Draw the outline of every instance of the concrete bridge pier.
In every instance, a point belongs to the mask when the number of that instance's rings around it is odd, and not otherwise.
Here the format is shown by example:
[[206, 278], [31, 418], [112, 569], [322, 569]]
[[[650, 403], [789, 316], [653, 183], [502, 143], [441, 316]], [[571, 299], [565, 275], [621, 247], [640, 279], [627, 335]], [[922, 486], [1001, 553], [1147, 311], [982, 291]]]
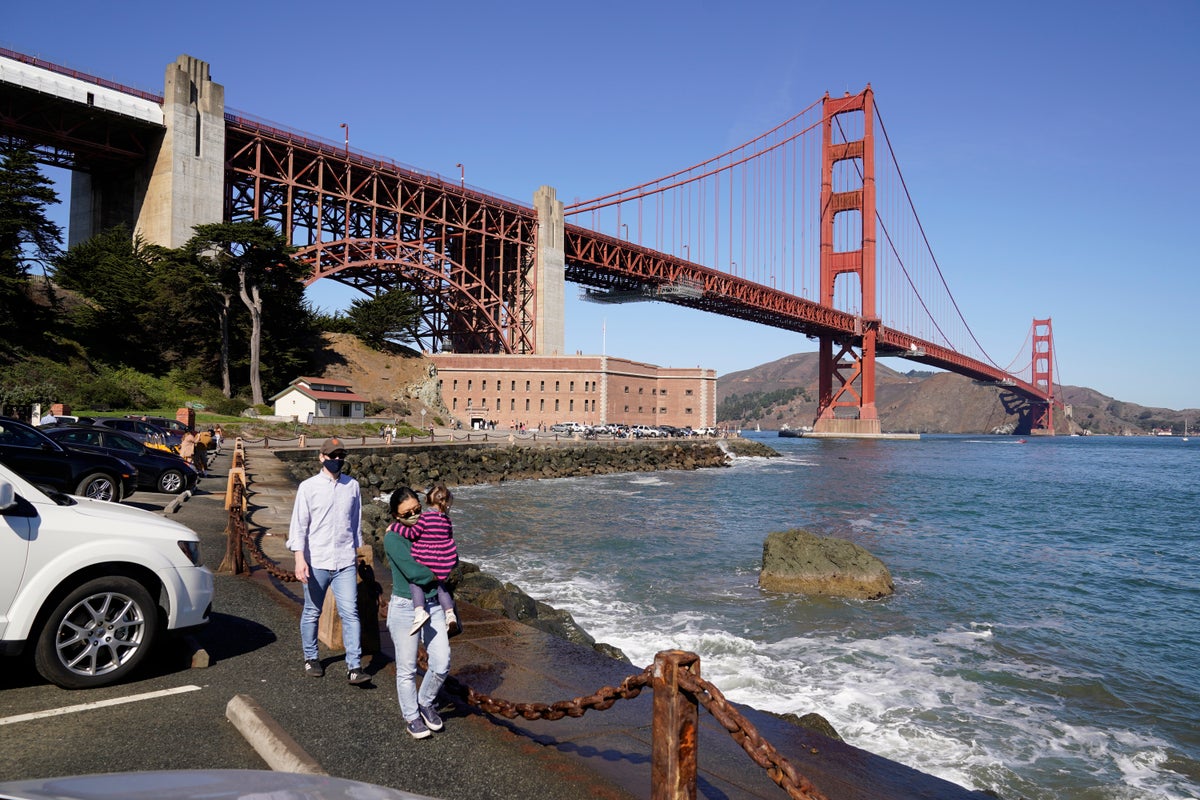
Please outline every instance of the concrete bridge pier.
[[210, 79], [208, 63], [183, 54], [166, 68], [162, 108], [165, 130], [151, 146], [146, 162], [113, 166], [89, 163], [87, 171], [72, 172], [69, 245], [77, 244], [116, 224], [125, 223], [150, 242], [172, 248], [181, 246], [192, 237], [194, 225], [223, 221], [225, 145], [224, 88]]
[[562, 355], [565, 347], [565, 228], [564, 205], [557, 197], [553, 187], [543, 185], [534, 193], [533, 204], [538, 218], [535, 264], [536, 315], [535, 320], [535, 355]]

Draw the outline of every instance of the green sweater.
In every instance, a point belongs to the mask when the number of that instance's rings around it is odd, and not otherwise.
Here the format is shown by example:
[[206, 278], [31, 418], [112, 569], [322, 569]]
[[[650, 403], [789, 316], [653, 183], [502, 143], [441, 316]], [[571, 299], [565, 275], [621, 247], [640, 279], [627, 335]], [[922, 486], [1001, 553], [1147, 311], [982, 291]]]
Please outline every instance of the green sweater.
[[428, 590], [437, 584], [437, 579], [431, 570], [415, 561], [411, 554], [411, 541], [390, 530], [384, 537], [384, 548], [392, 573], [392, 594], [402, 597], [410, 597], [408, 585], [414, 583]]

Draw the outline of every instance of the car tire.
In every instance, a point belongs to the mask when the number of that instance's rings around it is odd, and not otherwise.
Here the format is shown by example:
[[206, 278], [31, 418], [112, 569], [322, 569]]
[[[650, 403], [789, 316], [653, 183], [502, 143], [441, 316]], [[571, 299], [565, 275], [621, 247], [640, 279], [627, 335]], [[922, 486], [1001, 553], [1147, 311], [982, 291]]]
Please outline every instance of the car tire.
[[180, 494], [186, 487], [186, 480], [183, 474], [180, 470], [172, 469], [167, 469], [160, 476], [157, 483], [157, 491], [172, 494]]
[[61, 687], [69, 689], [90, 688], [109, 684], [123, 679], [144, 659], [157, 637], [159, 625], [158, 610], [149, 592], [137, 581], [123, 576], [107, 576], [88, 581], [67, 595], [49, 615], [39, 633], [34, 654], [35, 667], [44, 678]]
[[81, 480], [75, 492], [76, 495], [104, 501], [119, 502], [121, 493], [120, 484], [112, 477], [105, 473], [100, 472], [90, 474]]

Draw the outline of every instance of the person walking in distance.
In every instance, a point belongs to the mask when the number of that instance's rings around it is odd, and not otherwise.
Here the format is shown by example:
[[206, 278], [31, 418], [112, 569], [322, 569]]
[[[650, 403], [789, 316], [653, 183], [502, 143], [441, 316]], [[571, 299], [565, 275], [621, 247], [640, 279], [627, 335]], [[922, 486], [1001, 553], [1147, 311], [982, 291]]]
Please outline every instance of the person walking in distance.
[[[422, 599], [420, 607], [415, 607], [407, 586], [418, 585], [432, 588], [439, 581], [431, 570], [415, 561], [412, 554], [413, 543], [405, 533], [417, 524], [421, 516], [421, 504], [416, 494], [407, 486], [394, 490], [389, 499], [389, 511], [393, 522], [384, 537], [384, 548], [392, 574], [392, 589], [387, 612], [387, 626], [395, 648], [397, 696], [408, 734], [418, 739], [430, 737], [432, 731], [442, 731], [444, 723], [434, 706], [437, 695], [449, 672], [450, 660], [449, 636], [442, 607], [431, 600]], [[427, 653], [427, 667], [418, 692], [416, 681], [418, 649], [423, 643]], [[426, 621], [415, 636], [411, 633], [415, 608], [425, 612]]]
[[324, 669], [319, 657], [317, 635], [319, 621], [327, 591], [332, 588], [341, 622], [348, 679], [351, 684], [365, 683], [371, 678], [361, 667], [360, 624], [357, 607], [357, 549], [361, 544], [361, 496], [358, 481], [343, 473], [346, 450], [341, 440], [330, 436], [322, 445], [318, 456], [321, 466], [319, 473], [303, 481], [297, 489], [286, 546], [295, 553], [295, 575], [304, 587], [304, 604], [300, 621], [300, 629], [305, 675], [322, 678]]
[[[438, 602], [444, 613], [448, 630], [456, 628], [458, 624], [452, 598], [444, 584], [458, 560], [457, 547], [453, 537], [453, 526], [448, 515], [454, 496], [444, 484], [437, 484], [429, 490], [426, 496], [427, 507], [415, 525], [403, 529], [401, 533], [412, 542], [411, 550], [413, 559], [433, 572], [437, 579], [436, 590]], [[426, 605], [426, 592], [419, 584], [410, 583], [414, 612], [414, 617], [410, 635], [415, 635], [430, 618]]]

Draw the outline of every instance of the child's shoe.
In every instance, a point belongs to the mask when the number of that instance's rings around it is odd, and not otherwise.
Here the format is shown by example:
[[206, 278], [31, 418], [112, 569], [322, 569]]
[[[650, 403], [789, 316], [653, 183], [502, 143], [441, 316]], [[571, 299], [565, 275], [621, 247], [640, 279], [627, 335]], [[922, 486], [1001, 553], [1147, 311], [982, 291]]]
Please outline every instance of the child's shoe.
[[429, 613], [423, 606], [414, 610], [414, 620], [410, 632], [410, 636], [418, 633], [423, 626], [430, 618]]
[[449, 609], [445, 611], [445, 616], [447, 628], [451, 629], [457, 627], [459, 623], [454, 609]]

